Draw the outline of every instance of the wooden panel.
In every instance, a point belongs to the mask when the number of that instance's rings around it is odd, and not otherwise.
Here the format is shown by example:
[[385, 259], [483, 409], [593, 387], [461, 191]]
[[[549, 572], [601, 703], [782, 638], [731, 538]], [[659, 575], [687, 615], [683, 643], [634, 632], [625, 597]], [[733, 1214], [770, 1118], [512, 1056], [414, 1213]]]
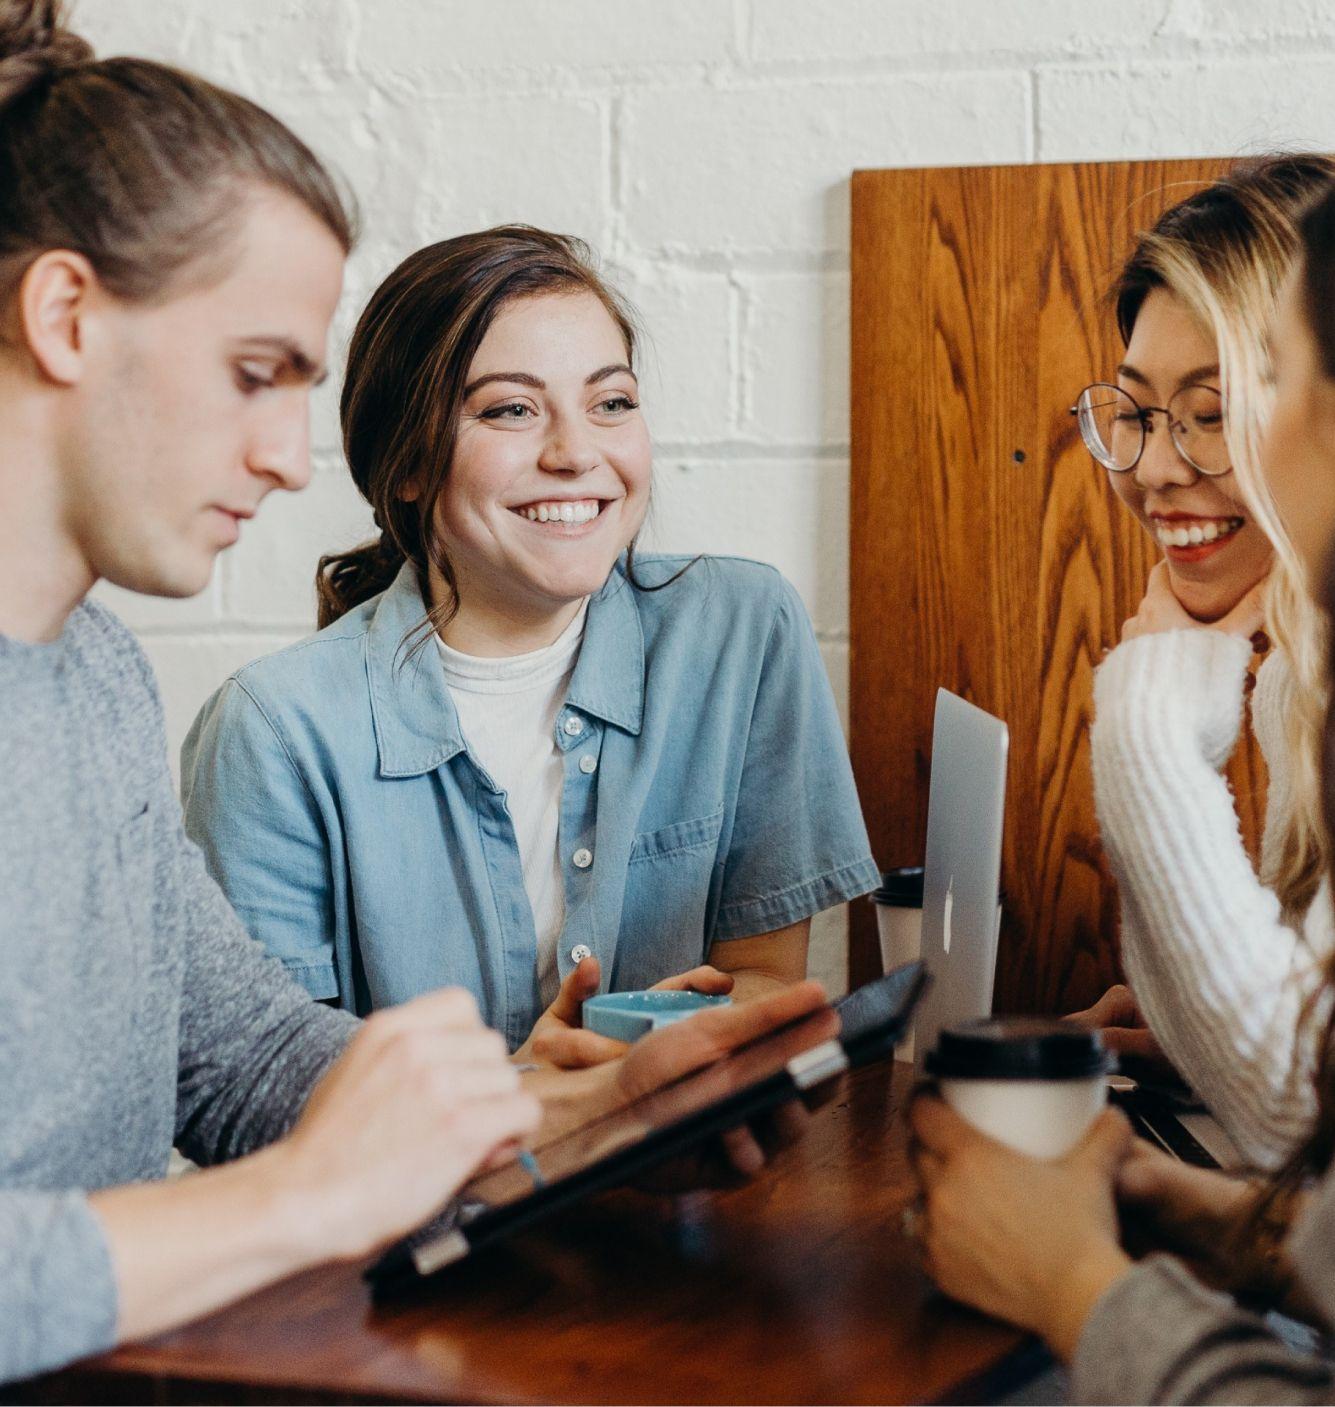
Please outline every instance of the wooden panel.
[[[997, 980], [998, 1010], [1064, 1011], [1085, 1004], [1117, 978], [1115, 889], [1100, 853], [1088, 753], [1093, 670], [1137, 604], [1156, 551], [1085, 452], [1068, 409], [1081, 386], [1110, 376], [1121, 349], [1105, 294], [1137, 230], [1224, 166], [1220, 160], [858, 172], [853, 179], [852, 313], [851, 728], [854, 764], [876, 856], [884, 867], [922, 862], [934, 692], [944, 684], [1009, 721], [1012, 741], [1003, 878], [1007, 902]], [[1231, 770], [1249, 844], [1259, 835], [1263, 769], [1249, 738]], [[854, 904], [849, 975], [864, 981], [880, 967], [871, 905]]]

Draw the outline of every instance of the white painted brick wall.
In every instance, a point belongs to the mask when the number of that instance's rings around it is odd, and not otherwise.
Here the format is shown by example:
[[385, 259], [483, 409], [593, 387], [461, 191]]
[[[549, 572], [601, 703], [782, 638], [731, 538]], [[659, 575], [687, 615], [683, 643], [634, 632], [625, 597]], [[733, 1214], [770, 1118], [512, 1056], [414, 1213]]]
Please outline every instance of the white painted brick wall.
[[[795, 582], [812, 614], [841, 707], [847, 695], [848, 177], [852, 167], [1220, 154], [1335, 142], [1335, 0], [748, 0], [229, 0], [82, 0], [78, 21], [103, 52], [137, 52], [193, 67], [270, 105], [343, 171], [363, 205], [365, 231], [334, 333], [338, 355], [367, 293], [404, 253], [431, 240], [497, 220], [524, 219], [583, 235], [598, 246], [648, 325], [646, 407], [660, 447], [652, 543], [668, 548], [742, 553], [771, 560]], [[335, 385], [315, 400], [316, 477], [304, 496], [269, 503], [201, 598], [157, 603], [106, 592], [144, 638], [160, 674], [174, 749], [199, 704], [232, 667], [304, 633], [313, 621], [312, 569], [320, 552], [355, 541], [369, 522], [339, 463]], [[816, 969], [840, 982], [842, 929], [837, 917], [820, 925]]]

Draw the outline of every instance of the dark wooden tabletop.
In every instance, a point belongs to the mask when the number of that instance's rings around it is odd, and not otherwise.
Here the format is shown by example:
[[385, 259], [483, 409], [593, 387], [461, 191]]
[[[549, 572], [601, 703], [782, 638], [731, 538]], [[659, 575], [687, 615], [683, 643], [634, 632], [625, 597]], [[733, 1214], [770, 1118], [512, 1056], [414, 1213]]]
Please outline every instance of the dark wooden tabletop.
[[620, 1403], [877, 1403], [993, 1399], [1043, 1362], [1033, 1342], [946, 1301], [933, 1291], [899, 1229], [899, 1212], [910, 1195], [903, 1124], [896, 1111], [911, 1080], [907, 1068], [881, 1064], [849, 1077], [837, 1098], [814, 1116], [807, 1136], [747, 1188], [668, 1199], [630, 1191], [604, 1196], [513, 1243], [456, 1266], [431, 1287], [389, 1307], [373, 1306], [356, 1268], [327, 1268], [303, 1274], [196, 1324], [24, 1386], [27, 1401], [376, 1401]]

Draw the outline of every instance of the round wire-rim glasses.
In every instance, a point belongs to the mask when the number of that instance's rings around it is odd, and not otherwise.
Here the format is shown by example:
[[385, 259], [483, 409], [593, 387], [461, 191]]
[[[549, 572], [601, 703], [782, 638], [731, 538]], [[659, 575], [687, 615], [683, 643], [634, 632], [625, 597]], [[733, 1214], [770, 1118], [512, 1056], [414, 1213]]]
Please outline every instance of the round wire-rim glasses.
[[1201, 384], [1182, 386], [1170, 399], [1166, 407], [1141, 406], [1130, 393], [1111, 383], [1094, 383], [1083, 389], [1069, 412], [1076, 417], [1084, 444], [1098, 463], [1113, 473], [1128, 473], [1139, 464], [1155, 414], [1163, 414], [1172, 443], [1186, 463], [1200, 474], [1213, 477], [1229, 473], [1231, 466], [1224, 431], [1223, 401], [1219, 389]]

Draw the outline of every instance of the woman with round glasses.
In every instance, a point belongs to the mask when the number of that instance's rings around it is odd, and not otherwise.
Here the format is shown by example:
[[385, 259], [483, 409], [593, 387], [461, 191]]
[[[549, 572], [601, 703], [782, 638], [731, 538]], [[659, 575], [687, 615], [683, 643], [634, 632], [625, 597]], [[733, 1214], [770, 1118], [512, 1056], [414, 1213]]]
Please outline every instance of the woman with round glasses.
[[[1320, 619], [1257, 468], [1256, 451], [1271, 399], [1265, 329], [1297, 246], [1296, 220], [1307, 203], [1335, 174], [1335, 163], [1320, 157], [1285, 157], [1249, 163], [1167, 211], [1138, 242], [1113, 291], [1125, 351], [1113, 379], [1084, 388], [1072, 409], [1085, 443], [1118, 494], [1164, 550], [1139, 610], [1096, 675], [1093, 759], [1100, 832], [1122, 895], [1122, 961], [1134, 995], [1116, 988], [1083, 1018], [1108, 1026], [1149, 1025], [1111, 1038], [1130, 1052], [1158, 1045], [1219, 1119], [1245, 1158], [1261, 1166], [1276, 1163], [1298, 1141], [1313, 1115], [1310, 1055], [1294, 1049], [1301, 1010], [1314, 988], [1319, 960], [1335, 946], [1330, 901], [1314, 902], [1327, 856], [1317, 785], [1318, 737], [1324, 696]], [[1243, 846], [1232, 797], [1221, 771], [1236, 743], [1256, 651], [1268, 648], [1263, 623], [1276, 645], [1255, 675], [1251, 720], [1271, 775], [1259, 875]]]
[[[921, 1097], [911, 1111], [911, 1155], [924, 1195], [915, 1222], [925, 1258], [943, 1290], [1041, 1335], [1072, 1368], [1066, 1400], [1085, 1403], [1330, 1403], [1335, 1401], [1335, 1365], [1329, 1352], [1329, 1330], [1335, 1318], [1335, 1122], [1335, 965], [1330, 965], [1308, 1016], [1320, 1109], [1285, 1168], [1270, 1178], [1244, 1178], [1188, 1167], [1133, 1137], [1121, 1116], [1108, 1110], [1066, 1159], [1040, 1164], [977, 1134], [938, 1098]], [[1283, 292], [1276, 324], [1276, 400], [1265, 444], [1265, 471], [1328, 620], [1335, 615], [1335, 199], [1332, 193], [1302, 218], [1302, 264]], [[1299, 1352], [1259, 1315], [1273, 1306], [1315, 1328], [1315, 1351]], [[1142, 1242], [1161, 1252], [1133, 1261], [1119, 1246], [1119, 1211], [1135, 1215]], [[1323, 811], [1335, 829], [1335, 719], [1327, 722]]]
[[[1246, 507], [1238, 483], [1208, 482], [1232, 477], [1233, 463], [1227, 439], [1218, 358], [1210, 348], [1210, 337], [1171, 288], [1157, 285], [1145, 293], [1136, 290], [1141, 305], [1128, 309], [1123, 329], [1129, 349], [1116, 373], [1123, 384], [1097, 383], [1083, 389], [1073, 409], [1086, 447], [1109, 474], [1116, 490], [1164, 550], [1166, 566], [1157, 592], [1170, 587], [1173, 599], [1197, 622], [1213, 623], [1226, 615], [1270, 572], [1272, 545]], [[1133, 346], [1161, 374], [1154, 379], [1133, 360]], [[1151, 404], [1157, 380], [1170, 390], [1163, 405]], [[1128, 263], [1127, 273], [1139, 281], [1140, 273]], [[1197, 356], [1208, 360], [1183, 370]]]

